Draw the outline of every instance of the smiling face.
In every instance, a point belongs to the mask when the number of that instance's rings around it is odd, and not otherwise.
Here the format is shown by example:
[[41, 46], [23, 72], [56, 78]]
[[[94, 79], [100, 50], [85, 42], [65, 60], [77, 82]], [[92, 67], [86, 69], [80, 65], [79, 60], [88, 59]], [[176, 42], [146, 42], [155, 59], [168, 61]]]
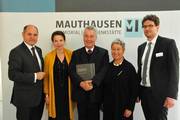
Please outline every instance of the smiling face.
[[61, 35], [55, 35], [53, 38], [53, 44], [54, 48], [58, 50], [62, 50], [64, 47], [65, 41], [63, 36]]
[[26, 26], [28, 27], [22, 32], [22, 36], [24, 41], [25, 42], [30, 45], [32, 46], [36, 44], [38, 40], [38, 31], [36, 27], [32, 25], [28, 25], [30, 26]]
[[113, 44], [111, 47], [111, 51], [112, 57], [114, 60], [115, 61], [120, 61], [123, 57], [125, 49], [119, 44]]
[[154, 22], [149, 20], [146, 20], [143, 24], [144, 35], [148, 38], [148, 40], [152, 41], [151, 40], [157, 35], [159, 28], [159, 24], [157, 27]]
[[90, 49], [94, 47], [95, 46], [96, 38], [96, 32], [94, 30], [86, 29], [85, 28], [84, 34], [83, 38], [84, 36], [84, 43], [85, 47]]

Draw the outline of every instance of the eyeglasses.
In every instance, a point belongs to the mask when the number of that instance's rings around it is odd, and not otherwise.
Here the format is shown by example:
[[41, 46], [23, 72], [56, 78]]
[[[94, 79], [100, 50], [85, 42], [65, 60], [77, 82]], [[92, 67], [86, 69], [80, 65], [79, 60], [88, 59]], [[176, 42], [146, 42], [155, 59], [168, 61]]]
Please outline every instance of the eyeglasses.
[[145, 28], [151, 28], [155, 26], [156, 25], [144, 25], [142, 26], [145, 30]]

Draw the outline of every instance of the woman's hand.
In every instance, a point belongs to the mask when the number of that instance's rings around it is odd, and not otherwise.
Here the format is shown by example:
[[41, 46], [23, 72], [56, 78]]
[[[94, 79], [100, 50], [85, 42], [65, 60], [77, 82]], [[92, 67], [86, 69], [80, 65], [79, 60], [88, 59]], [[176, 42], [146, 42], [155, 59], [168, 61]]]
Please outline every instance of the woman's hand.
[[49, 97], [47, 93], [45, 96], [45, 101], [47, 107], [49, 104]]
[[127, 109], [125, 109], [124, 113], [124, 117], [126, 117], [127, 118], [131, 116], [132, 112], [131, 110]]

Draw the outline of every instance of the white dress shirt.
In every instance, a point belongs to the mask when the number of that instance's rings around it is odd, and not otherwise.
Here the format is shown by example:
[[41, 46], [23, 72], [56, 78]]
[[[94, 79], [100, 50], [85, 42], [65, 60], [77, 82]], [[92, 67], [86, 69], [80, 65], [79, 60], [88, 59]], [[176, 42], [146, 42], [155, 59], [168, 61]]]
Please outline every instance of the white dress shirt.
[[152, 41], [147, 40], [147, 43], [142, 57], [141, 62], [142, 63], [141, 70], [141, 79], [143, 75], [143, 71], [145, 56], [146, 55], [148, 48], [148, 43], [151, 42], [152, 44], [151, 43], [151, 48], [148, 60], [147, 67], [147, 71], [146, 75], [147, 73], [146, 78], [146, 85], [143, 85], [142, 81], [142, 79], [140, 84], [143, 86], [147, 87], [151, 87], [150, 76], [150, 66], [153, 52], [156, 42], [158, 35], [151, 40]]
[[94, 48], [94, 47], [90, 49], [85, 47], [87, 54], [89, 49], [90, 50], [93, 52]]
[[[25, 42], [24, 42], [27, 47], [33, 56], [33, 53], [31, 49], [33, 46], [35, 49], [35, 53], [37, 57], [39, 66], [42, 71], [42, 65], [41, 60], [35, 46], [36, 45], [32, 46], [30, 45]], [[34, 79], [35, 84], [36, 82], [37, 76], [35, 72], [34, 75], [35, 75]]]

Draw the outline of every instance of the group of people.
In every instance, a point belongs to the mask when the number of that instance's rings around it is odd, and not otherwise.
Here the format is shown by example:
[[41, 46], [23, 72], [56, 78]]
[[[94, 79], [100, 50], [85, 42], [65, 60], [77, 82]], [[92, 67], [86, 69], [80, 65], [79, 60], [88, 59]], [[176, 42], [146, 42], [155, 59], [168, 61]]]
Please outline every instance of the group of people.
[[[41, 119], [45, 102], [48, 112], [49, 120], [74, 120], [74, 109], [77, 105], [78, 116], [78, 120], [100, 120], [100, 110], [103, 110], [103, 120], [133, 120], [133, 113], [136, 102], [141, 102], [142, 109], [146, 120], [167, 120], [168, 109], [174, 106], [178, 93], [179, 71], [179, 55], [175, 40], [163, 37], [158, 34], [160, 23], [159, 18], [155, 15], [146, 15], [142, 21], [142, 25], [147, 41], [142, 44], [138, 47], [138, 71], [136, 72], [135, 67], [124, 57], [125, 47], [125, 43], [119, 39], [114, 40], [111, 44], [111, 53], [113, 60], [109, 62], [108, 50], [95, 45], [97, 37], [96, 29], [90, 25], [84, 29], [83, 38], [84, 46], [72, 52], [72, 51], [64, 47], [66, 40], [65, 34], [61, 31], [52, 32], [51, 39], [54, 49], [43, 58], [41, 49], [36, 46], [38, 39], [38, 28], [33, 25], [26, 25], [23, 30], [22, 34], [23, 40], [21, 44], [10, 51], [8, 63], [9, 67], [8, 71], [9, 79], [14, 82], [11, 103], [16, 106], [17, 111], [16, 116], [17, 120], [41, 120]], [[93, 77], [89, 79], [83, 79], [77, 71], [77, 65], [82, 64], [91, 64], [92, 62], [95, 66], [95, 73]]]

